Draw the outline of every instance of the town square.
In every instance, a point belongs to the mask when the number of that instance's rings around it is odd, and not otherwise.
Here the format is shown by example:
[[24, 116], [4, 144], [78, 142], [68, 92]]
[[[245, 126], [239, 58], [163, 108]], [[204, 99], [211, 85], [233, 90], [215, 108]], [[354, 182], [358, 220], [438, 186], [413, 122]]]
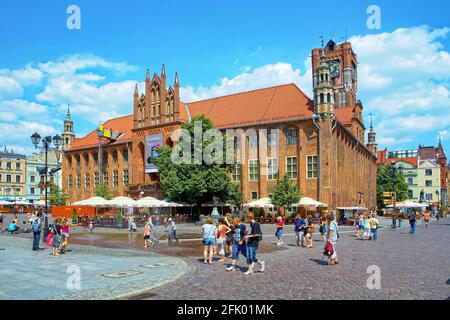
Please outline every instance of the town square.
[[[0, 301], [66, 300], [164, 301], [174, 303], [173, 315], [215, 317], [220, 310], [209, 305], [195, 306], [188, 301], [238, 301], [232, 305], [223, 305], [222, 315], [277, 315], [269, 301], [288, 300], [424, 300], [450, 300], [450, 160], [446, 157], [450, 146], [450, 49], [449, 2], [433, 0], [428, 3], [395, 4], [385, 0], [374, 3], [359, 1], [308, 3], [301, 1], [281, 1], [282, 9], [267, 1], [153, 1], [135, 0], [127, 2], [45, 1], [24, 11], [27, 1], [0, 4], [0, 31], [5, 49], [0, 54]], [[27, 15], [19, 22], [15, 17]]]

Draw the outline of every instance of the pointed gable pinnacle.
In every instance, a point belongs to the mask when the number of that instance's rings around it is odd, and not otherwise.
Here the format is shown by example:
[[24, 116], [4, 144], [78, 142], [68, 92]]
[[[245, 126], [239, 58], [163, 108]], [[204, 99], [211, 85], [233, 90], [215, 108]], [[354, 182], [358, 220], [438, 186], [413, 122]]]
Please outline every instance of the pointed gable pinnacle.
[[150, 81], [149, 69], [147, 69], [146, 76], [146, 77], [145, 81], [148, 82]]
[[166, 74], [165, 67], [164, 63], [162, 66], [161, 77], [165, 76]]
[[175, 86], [179, 86], [179, 81], [178, 72], [176, 72], [175, 77]]
[[137, 96], [139, 95], [138, 86], [137, 82], [135, 85], [134, 95]]

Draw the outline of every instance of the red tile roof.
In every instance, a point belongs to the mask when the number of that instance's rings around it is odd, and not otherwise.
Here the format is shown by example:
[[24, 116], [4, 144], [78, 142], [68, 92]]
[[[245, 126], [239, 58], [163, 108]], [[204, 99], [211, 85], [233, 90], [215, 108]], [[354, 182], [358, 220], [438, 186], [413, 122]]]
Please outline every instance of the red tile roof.
[[412, 165], [417, 168], [418, 166], [418, 158], [416, 157], [406, 157], [404, 158], [389, 158], [386, 160], [386, 164], [389, 165], [394, 161], [399, 162], [403, 161], [404, 162], [410, 163]]
[[[179, 106], [180, 114], [180, 120], [185, 121], [198, 115], [204, 115], [212, 120], [216, 127], [220, 128], [235, 127], [282, 121], [301, 118], [312, 117], [314, 108], [313, 101], [293, 83], [224, 96], [186, 104], [181, 101]], [[112, 119], [108, 121], [104, 124], [105, 128], [112, 128], [114, 132], [124, 132], [117, 142], [125, 142], [131, 140], [133, 124], [133, 115], [128, 115], [123, 117]], [[96, 146], [98, 142], [96, 129], [83, 138], [76, 138], [73, 143], [71, 149], [78, 149]], [[344, 108], [342, 109], [335, 109], [336, 118], [345, 125], [350, 125], [353, 117], [353, 108]]]
[[212, 120], [216, 127], [220, 128], [231, 127], [235, 127], [286, 120], [297, 118], [311, 117], [313, 114], [313, 102], [294, 84], [289, 84], [219, 97], [187, 104], [191, 116], [204, 115]]
[[[133, 127], [133, 115], [125, 116], [109, 120], [104, 123], [104, 127], [108, 129], [112, 128], [113, 133], [120, 132], [123, 134], [118, 138], [116, 143], [131, 141], [132, 134], [131, 130]], [[86, 148], [96, 146], [98, 145], [97, 129], [82, 138], [76, 138], [72, 144], [70, 150], [75, 149]]]

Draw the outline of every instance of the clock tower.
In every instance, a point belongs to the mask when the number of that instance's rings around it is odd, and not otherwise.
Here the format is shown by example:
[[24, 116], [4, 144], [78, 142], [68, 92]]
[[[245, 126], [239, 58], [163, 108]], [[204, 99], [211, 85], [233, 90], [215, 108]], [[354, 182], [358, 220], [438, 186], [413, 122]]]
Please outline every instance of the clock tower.
[[352, 49], [351, 43], [347, 42], [340, 44], [335, 43], [332, 39], [324, 48], [317, 49], [313, 49], [312, 54], [313, 78], [313, 89], [316, 90], [320, 83], [320, 67], [324, 60], [329, 65], [330, 73], [330, 81], [334, 91], [335, 108], [341, 108], [354, 107], [357, 100], [357, 68], [358, 64], [357, 60], [357, 56]]

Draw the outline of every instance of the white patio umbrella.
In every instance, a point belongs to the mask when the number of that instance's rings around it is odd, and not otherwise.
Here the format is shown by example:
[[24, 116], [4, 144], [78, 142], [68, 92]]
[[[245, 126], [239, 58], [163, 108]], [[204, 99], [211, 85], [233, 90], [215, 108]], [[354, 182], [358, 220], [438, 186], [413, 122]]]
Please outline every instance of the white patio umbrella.
[[124, 208], [128, 208], [135, 207], [137, 202], [137, 201], [127, 197], [119, 196], [120, 197], [116, 197], [108, 201], [107, 206], [112, 207]]
[[45, 204], [45, 200], [40, 200], [36, 202], [33, 204], [36, 206], [44, 206]]
[[88, 199], [72, 203], [72, 205], [79, 206], [85, 206], [100, 207], [104, 207], [108, 206], [109, 201], [101, 197], [95, 196], [97, 197], [92, 197]]
[[159, 200], [153, 197], [146, 197], [136, 201], [134, 206], [136, 207], [147, 208], [154, 208], [169, 207], [169, 205], [167, 202]]
[[299, 202], [293, 206], [309, 207], [307, 206], [316, 207], [328, 207], [328, 205], [320, 202], [308, 197], [302, 197]]
[[[405, 202], [400, 202], [395, 206], [398, 208], [425, 208], [429, 205], [426, 204], [414, 202], [410, 200], [406, 200]], [[393, 205], [389, 205], [388, 208], [393, 208]]]
[[14, 202], [14, 204], [19, 205], [31, 205], [31, 203], [27, 201], [22, 200], [18, 200]]
[[350, 211], [366, 211], [369, 209], [362, 207], [338, 207], [335, 209], [339, 210]]
[[12, 203], [8, 201], [2, 200], [0, 200], [0, 205], [4, 206], [5, 205], [12, 205]]
[[269, 198], [262, 198], [255, 201], [245, 204], [244, 203], [244, 207], [253, 208], [271, 208], [275, 207], [272, 203], [271, 199]]

